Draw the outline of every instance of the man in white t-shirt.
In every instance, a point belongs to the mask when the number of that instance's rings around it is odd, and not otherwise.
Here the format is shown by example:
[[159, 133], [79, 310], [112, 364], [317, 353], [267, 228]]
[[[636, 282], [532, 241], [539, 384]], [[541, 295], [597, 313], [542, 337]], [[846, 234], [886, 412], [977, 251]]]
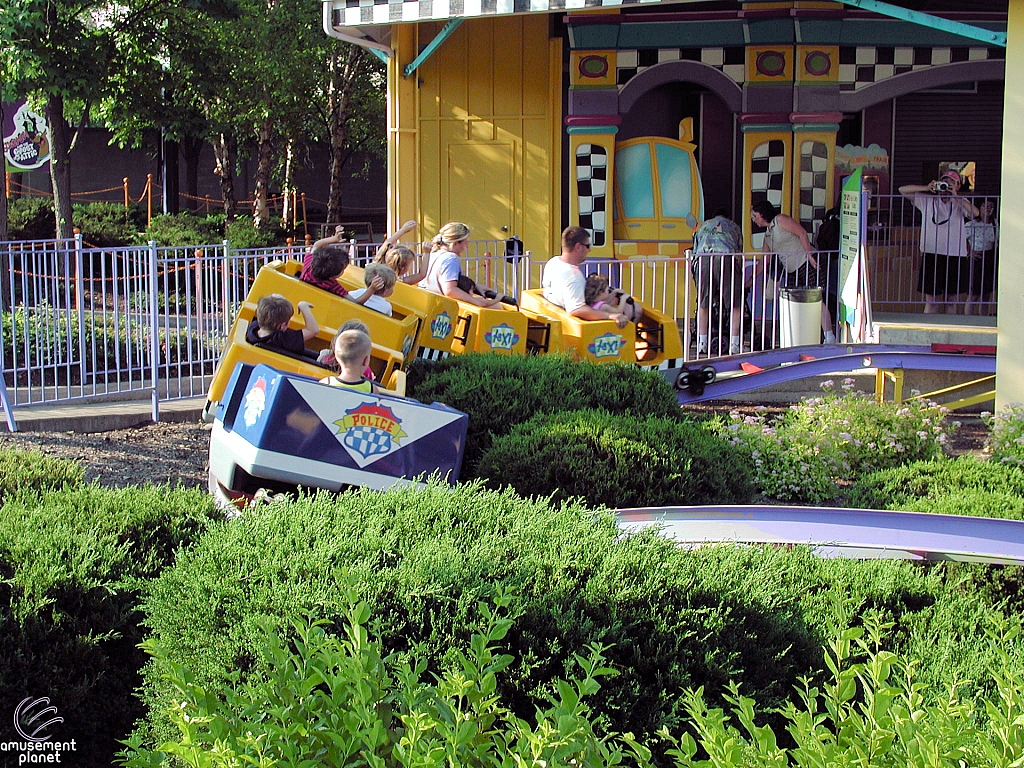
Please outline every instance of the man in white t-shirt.
[[562, 233], [562, 253], [550, 259], [544, 266], [542, 277], [542, 288], [545, 299], [562, 308], [571, 316], [584, 320], [614, 320], [621, 329], [629, 322], [625, 314], [615, 310], [596, 309], [588, 305], [585, 300], [585, 289], [586, 279], [579, 267], [587, 260], [591, 245], [591, 237], [589, 231], [579, 226], [569, 226]]

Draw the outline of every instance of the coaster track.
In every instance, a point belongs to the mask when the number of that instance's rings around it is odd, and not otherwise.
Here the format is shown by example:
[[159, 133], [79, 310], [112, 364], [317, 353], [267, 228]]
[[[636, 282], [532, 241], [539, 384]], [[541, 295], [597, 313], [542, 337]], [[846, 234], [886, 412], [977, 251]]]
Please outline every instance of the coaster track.
[[655, 527], [681, 545], [693, 547], [715, 543], [797, 545], [809, 546], [820, 556], [866, 559], [950, 560], [955, 561], [1024, 565], [1024, 521], [913, 512], [834, 508], [767, 506], [684, 506], [623, 509], [615, 511], [620, 528], [630, 532]]
[[[961, 354], [932, 351], [932, 347], [921, 345], [853, 344], [835, 344], [796, 347], [688, 362], [681, 368], [660, 371], [676, 388], [678, 402], [682, 405], [716, 399], [809, 377], [847, 372], [868, 368], [888, 370], [908, 369], [916, 370], [952, 371], [990, 375], [995, 373], [995, 355]], [[747, 373], [744, 368], [759, 370]]]

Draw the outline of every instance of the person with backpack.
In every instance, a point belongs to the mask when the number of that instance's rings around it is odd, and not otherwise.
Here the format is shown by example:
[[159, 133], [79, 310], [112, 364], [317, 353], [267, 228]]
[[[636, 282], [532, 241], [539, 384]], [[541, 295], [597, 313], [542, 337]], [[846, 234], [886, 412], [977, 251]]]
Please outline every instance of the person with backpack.
[[742, 229], [728, 217], [728, 211], [723, 207], [715, 210], [713, 217], [702, 223], [694, 234], [692, 272], [697, 291], [697, 354], [708, 354], [710, 310], [714, 297], [718, 297], [721, 313], [725, 312], [725, 302], [729, 300], [730, 328], [729, 354], [738, 354], [742, 351], [740, 330], [744, 297], [744, 258], [742, 254]]

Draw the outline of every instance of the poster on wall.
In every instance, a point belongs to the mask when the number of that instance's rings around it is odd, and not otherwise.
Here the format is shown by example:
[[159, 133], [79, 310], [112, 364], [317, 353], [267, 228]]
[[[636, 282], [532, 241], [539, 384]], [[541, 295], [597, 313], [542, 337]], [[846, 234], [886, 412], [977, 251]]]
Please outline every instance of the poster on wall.
[[867, 198], [862, 182], [862, 171], [858, 167], [843, 183], [841, 197], [840, 232], [840, 285], [839, 308], [840, 319], [846, 332], [844, 336], [847, 341], [860, 342], [865, 340], [866, 309], [864, 293], [862, 289], [863, 273], [862, 247], [865, 241]]
[[31, 110], [24, 100], [4, 106], [4, 123], [2, 127], [5, 165], [8, 172], [15, 173], [33, 170], [43, 167], [50, 159], [50, 143], [48, 129], [44, 118]]

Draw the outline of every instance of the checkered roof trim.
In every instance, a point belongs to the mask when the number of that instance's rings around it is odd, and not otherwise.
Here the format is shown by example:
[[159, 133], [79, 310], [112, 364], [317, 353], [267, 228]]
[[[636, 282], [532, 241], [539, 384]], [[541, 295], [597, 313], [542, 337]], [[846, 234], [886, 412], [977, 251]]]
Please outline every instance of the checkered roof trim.
[[914, 71], [951, 63], [1002, 58], [1005, 54], [1002, 49], [982, 47], [922, 47], [864, 46], [860, 47], [840, 47], [839, 79], [841, 91], [852, 91], [892, 77]]
[[589, 8], [618, 7], [626, 5], [641, 5], [659, 4], [669, 0], [336, 0], [333, 4], [333, 25], [338, 26], [352, 26], [385, 24], [431, 20], [443, 20], [455, 17], [469, 18], [531, 13], [562, 12]]
[[699, 62], [713, 67], [722, 72], [735, 82], [741, 85], [745, 80], [745, 50], [742, 46], [732, 47], [647, 49], [625, 49], [617, 51], [616, 60], [616, 84], [621, 88], [639, 73], [661, 63], [678, 60]]

